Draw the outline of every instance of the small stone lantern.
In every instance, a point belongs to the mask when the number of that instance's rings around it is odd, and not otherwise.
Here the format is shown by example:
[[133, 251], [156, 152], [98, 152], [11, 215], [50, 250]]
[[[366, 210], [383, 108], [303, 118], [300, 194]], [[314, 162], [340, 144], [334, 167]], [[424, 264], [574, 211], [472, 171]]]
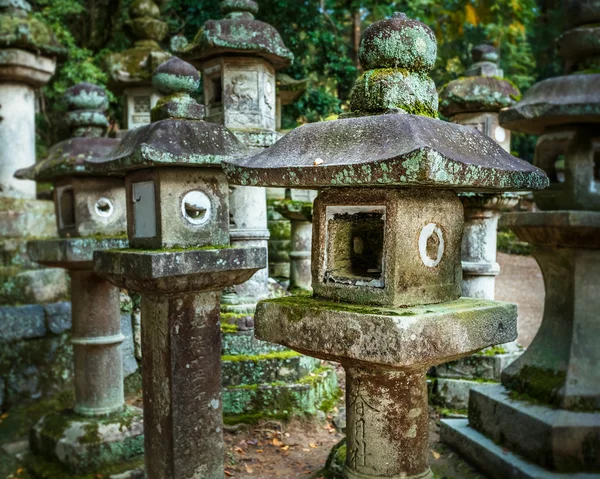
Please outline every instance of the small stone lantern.
[[308, 291], [312, 290], [311, 261], [312, 231], [312, 226], [313, 202], [317, 195], [317, 192], [313, 190], [301, 190], [291, 189], [286, 193], [290, 196], [284, 200], [277, 203], [275, 207], [276, 211], [291, 222], [291, 249], [289, 253], [290, 263], [290, 290], [303, 290]]
[[548, 174], [551, 186], [544, 192], [534, 192], [535, 201], [541, 211], [526, 213], [510, 213], [503, 216], [501, 224], [512, 229], [521, 240], [533, 244], [532, 254], [538, 262], [544, 278], [546, 294], [543, 320], [533, 342], [522, 355], [502, 372], [502, 384], [471, 389], [469, 403], [469, 420], [443, 421], [441, 438], [494, 479], [510, 477], [529, 478], [600, 477], [600, 350], [598, 346], [600, 298], [600, 133], [600, 74], [597, 67], [600, 56], [600, 1], [575, 0], [567, 4], [566, 30], [557, 41], [559, 52], [565, 64], [565, 74], [539, 82], [530, 88], [519, 103], [500, 112], [500, 123], [511, 130], [539, 135], [534, 163]]
[[106, 59], [106, 68], [110, 75], [110, 89], [119, 95], [123, 95], [124, 116], [123, 121], [123, 129], [128, 130], [149, 124], [151, 120], [151, 110], [162, 96], [152, 85], [152, 73], [161, 64], [172, 56], [160, 47], [159, 42], [163, 41], [168, 32], [168, 25], [160, 19], [160, 9], [153, 0], [134, 0], [129, 9], [130, 20], [129, 25], [135, 39], [133, 47], [122, 52], [109, 55]]
[[190, 478], [216, 479], [224, 477], [221, 365], [220, 297], [224, 288], [245, 281], [266, 264], [266, 248], [231, 248], [229, 241], [228, 185], [220, 163], [244, 154], [245, 150], [232, 133], [222, 126], [203, 121], [204, 109], [189, 96], [199, 87], [199, 75], [195, 68], [176, 57], [159, 66], [154, 75], [154, 86], [165, 96], [153, 110], [151, 124], [129, 132], [108, 160], [95, 165], [101, 172], [126, 174], [128, 233], [131, 249], [99, 253], [95, 257], [95, 270], [120, 287], [139, 292], [142, 297], [142, 345], [146, 474], [149, 479]]
[[[33, 452], [58, 461], [74, 473], [94, 473], [106, 465], [120, 465], [141, 455], [143, 440], [143, 429], [140, 409], [125, 405], [124, 396], [121, 344], [125, 338], [121, 332], [120, 290], [92, 272], [92, 254], [97, 250], [127, 247], [125, 228], [125, 192], [122, 178], [110, 178], [90, 171], [85, 164], [85, 159], [96, 160], [105, 156], [118, 144], [118, 140], [102, 137], [107, 125], [104, 114], [108, 101], [104, 89], [88, 83], [81, 83], [67, 90], [64, 97], [68, 108], [66, 119], [73, 137], [52, 147], [46, 160], [25, 170], [18, 171], [16, 177], [54, 183], [55, 205], [60, 239], [30, 241], [28, 248], [30, 256], [40, 264], [68, 269], [71, 279], [72, 319], [72, 340], [74, 352], [75, 407], [73, 412], [67, 411], [46, 416], [34, 427], [30, 441]], [[90, 430], [96, 431], [92, 439], [87, 435]]]
[[428, 412], [426, 370], [433, 365], [463, 357], [488, 346], [513, 340], [516, 336], [516, 306], [482, 299], [461, 298], [460, 248], [463, 230], [463, 207], [455, 191], [473, 190], [493, 191], [543, 188], [548, 180], [540, 170], [509, 155], [495, 143], [473, 129], [437, 120], [437, 90], [427, 74], [436, 60], [436, 36], [427, 26], [397, 13], [390, 19], [374, 23], [363, 32], [359, 56], [366, 73], [357, 80], [351, 99], [352, 113], [340, 120], [307, 125], [297, 128], [265, 152], [223, 165], [229, 179], [233, 184], [320, 189], [313, 212], [312, 281], [314, 296], [283, 298], [259, 302], [255, 318], [257, 337], [284, 345], [310, 356], [341, 362], [347, 373], [347, 432], [346, 477], [350, 479], [402, 478], [432, 478], [428, 463]]

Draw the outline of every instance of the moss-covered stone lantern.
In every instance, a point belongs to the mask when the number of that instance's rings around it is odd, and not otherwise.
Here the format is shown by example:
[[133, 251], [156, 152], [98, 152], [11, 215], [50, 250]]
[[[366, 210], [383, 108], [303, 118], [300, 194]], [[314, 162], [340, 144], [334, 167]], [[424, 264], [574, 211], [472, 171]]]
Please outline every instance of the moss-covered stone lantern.
[[513, 157], [474, 129], [438, 121], [436, 89], [427, 75], [437, 57], [435, 36], [427, 26], [397, 13], [390, 19], [378, 22], [364, 30], [359, 53], [365, 72], [352, 91], [353, 112], [340, 120], [300, 126], [262, 154], [224, 164], [229, 181], [235, 184], [320, 189], [313, 211], [312, 282], [314, 297], [290, 297], [259, 302], [255, 318], [257, 336], [319, 358], [343, 363], [347, 377], [347, 446], [345, 476], [350, 479], [401, 478], [431, 478], [428, 462], [428, 416], [426, 370], [431, 366], [468, 355], [485, 347], [516, 338], [516, 306], [482, 299], [461, 298], [460, 248], [463, 229], [463, 208], [456, 192], [466, 190], [495, 191], [543, 188], [548, 180], [540, 170]]
[[[92, 272], [92, 254], [97, 250], [126, 247], [125, 228], [125, 192], [123, 178], [110, 178], [89, 170], [84, 160], [103, 158], [118, 144], [118, 140], [102, 137], [108, 123], [104, 113], [108, 103], [105, 90], [88, 83], [81, 83], [67, 90], [64, 97], [68, 108], [66, 119], [73, 137], [53, 146], [45, 160], [25, 170], [18, 170], [16, 177], [53, 183], [55, 190], [55, 207], [60, 239], [30, 241], [28, 248], [30, 256], [41, 264], [68, 269], [71, 279], [72, 317], [72, 341], [74, 353], [75, 409], [45, 416], [33, 429], [30, 442], [33, 453], [56, 460], [74, 474], [95, 472], [108, 465], [122, 465], [127, 470], [127, 462], [139, 458], [142, 452], [143, 436], [141, 413], [139, 409], [125, 405], [121, 345], [125, 338], [121, 331], [120, 290]], [[89, 431], [95, 431], [90, 438]]]
[[160, 9], [153, 0], [134, 0], [129, 9], [129, 26], [135, 39], [133, 47], [122, 52], [109, 55], [106, 59], [106, 68], [110, 76], [110, 88], [117, 94], [123, 96], [123, 129], [127, 130], [146, 125], [151, 122], [150, 112], [162, 95], [152, 86], [152, 74], [157, 67], [172, 56], [160, 47], [168, 32], [168, 25], [160, 19]]
[[534, 162], [550, 176], [550, 189], [533, 194], [540, 212], [504, 214], [500, 224], [512, 229], [520, 239], [533, 245], [533, 254], [543, 274], [546, 292], [543, 320], [536, 336], [526, 351], [502, 372], [502, 385], [471, 389], [468, 420], [444, 422], [442, 429], [442, 439], [495, 479], [509, 477], [599, 477], [600, 466], [600, 351], [598, 347], [600, 296], [600, 162], [600, 71], [600, 1], [577, 0], [567, 3], [567, 30], [558, 38], [558, 51], [565, 64], [565, 75], [547, 79], [532, 86], [517, 105], [500, 112], [500, 124], [506, 128], [539, 135]]
[[152, 111], [153, 123], [129, 132], [108, 160], [95, 165], [101, 172], [125, 174], [128, 215], [128, 233], [131, 249], [99, 253], [95, 257], [95, 270], [117, 285], [140, 293], [142, 298], [142, 361], [144, 406], [146, 474], [149, 479], [186, 478], [222, 479], [224, 475], [223, 426], [221, 388], [220, 296], [223, 288], [245, 281], [266, 264], [266, 248], [232, 248], [229, 241], [228, 185], [220, 163], [244, 154], [245, 149], [232, 133], [222, 126], [203, 121], [204, 109], [189, 96], [199, 87], [199, 75], [195, 68], [177, 58], [172, 58], [156, 69], [153, 83], [164, 96]]
[[[462, 77], [447, 84], [440, 92], [440, 112], [453, 122], [475, 128], [499, 143], [506, 151], [510, 153], [510, 131], [501, 127], [497, 121], [500, 109], [514, 105], [520, 96], [519, 90], [510, 82], [502, 77], [503, 73], [498, 66], [498, 54], [496, 48], [490, 45], [479, 45], [472, 50], [473, 64]], [[495, 279], [501, 270], [497, 260], [497, 226], [502, 212], [518, 205], [519, 197], [516, 193], [469, 193], [459, 194], [465, 213], [465, 228], [462, 245], [462, 265], [463, 271], [462, 294], [467, 297], [495, 299]], [[443, 364], [435, 368], [436, 381], [434, 389], [436, 401], [445, 407], [456, 409], [467, 409], [469, 390], [479, 380], [500, 381], [501, 371], [521, 353], [519, 346], [515, 342], [489, 349], [475, 356], [454, 362]]]

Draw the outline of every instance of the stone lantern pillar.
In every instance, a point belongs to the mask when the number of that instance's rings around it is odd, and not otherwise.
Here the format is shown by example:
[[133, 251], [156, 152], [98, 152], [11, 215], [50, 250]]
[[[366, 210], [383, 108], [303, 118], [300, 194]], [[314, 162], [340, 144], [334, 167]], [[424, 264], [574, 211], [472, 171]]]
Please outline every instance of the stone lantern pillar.
[[301, 290], [309, 291], [312, 289], [311, 264], [312, 226], [313, 202], [317, 195], [317, 192], [313, 190], [301, 190], [289, 189], [289, 198], [278, 203], [275, 207], [280, 214], [291, 222], [291, 249], [289, 253], [290, 263], [290, 291]]
[[[497, 66], [498, 54], [495, 47], [488, 45], [479, 45], [472, 50], [473, 64], [462, 77], [447, 84], [440, 92], [440, 112], [453, 122], [475, 128], [499, 143], [506, 151], [510, 153], [510, 132], [499, 125], [498, 118], [500, 109], [514, 105], [520, 96], [520, 92], [512, 83], [502, 78], [504, 72]], [[497, 261], [497, 226], [502, 212], [517, 205], [520, 198], [514, 193], [460, 193], [465, 213], [465, 229], [462, 245], [462, 265], [463, 271], [462, 294], [467, 297], [495, 299], [495, 279], [501, 269]], [[500, 381], [501, 371], [521, 354], [521, 350], [515, 342], [485, 350], [472, 357], [439, 365], [433, 372], [436, 377], [434, 390], [436, 402], [445, 407], [462, 410], [467, 408], [470, 387], [478, 385], [477, 380]]]
[[118, 465], [141, 456], [143, 437], [140, 409], [124, 405], [121, 344], [125, 338], [121, 332], [120, 290], [92, 272], [92, 254], [97, 250], [127, 247], [127, 240], [123, 236], [126, 226], [124, 179], [91, 173], [85, 164], [85, 160], [103, 158], [118, 144], [118, 140], [102, 137], [108, 123], [104, 113], [109, 101], [104, 90], [88, 83], [79, 83], [65, 92], [67, 108], [66, 119], [73, 137], [52, 147], [46, 160], [16, 174], [20, 178], [53, 183], [55, 208], [60, 239], [38, 240], [29, 242], [28, 251], [33, 259], [41, 264], [68, 269], [71, 279], [72, 315], [72, 341], [74, 353], [75, 409], [45, 416], [32, 430], [30, 445], [34, 453], [57, 461], [73, 473], [93, 473], [108, 465]]
[[[597, 311], [600, 307], [600, 178], [598, 166], [600, 109], [600, 75], [596, 69], [600, 52], [597, 40], [600, 36], [600, 2], [578, 1], [568, 3], [567, 29], [558, 40], [559, 53], [565, 63], [565, 75], [547, 79], [532, 86], [518, 104], [500, 113], [500, 123], [511, 130], [540, 135], [534, 162], [550, 176], [550, 187], [544, 192], [533, 192], [539, 212], [506, 214], [500, 223], [513, 229], [519, 238], [533, 244], [533, 253], [543, 274], [546, 291], [544, 315], [539, 331], [528, 349], [502, 373], [502, 384], [471, 389], [468, 420], [444, 421], [441, 438], [493, 478], [519, 477], [524, 478], [598, 477], [600, 466], [600, 351], [597, 344], [599, 327]], [[563, 175], [557, 174], [557, 163], [564, 163]]]
[[193, 66], [173, 57], [156, 69], [154, 78], [155, 87], [166, 96], [152, 111], [152, 123], [128, 133], [109, 160], [95, 165], [101, 172], [126, 174], [128, 233], [131, 249], [98, 253], [95, 257], [95, 270], [117, 285], [140, 293], [142, 298], [142, 370], [143, 376], [146, 474], [149, 479], [187, 478], [220, 479], [224, 477], [223, 426], [221, 392], [221, 344], [219, 307], [221, 292], [225, 287], [245, 281], [266, 264], [266, 249], [229, 246], [228, 186], [219, 162], [244, 154], [245, 150], [232, 133], [222, 126], [203, 121], [204, 109], [188, 95], [199, 87], [199, 74]]
[[172, 56], [163, 50], [158, 43], [164, 40], [168, 32], [168, 25], [160, 19], [160, 9], [153, 0], [134, 0], [129, 9], [130, 20], [129, 25], [135, 39], [133, 47], [120, 53], [110, 54], [105, 61], [107, 70], [110, 76], [110, 81], [109, 85], [112, 91], [123, 97], [123, 120], [122, 129], [127, 130], [146, 125], [151, 122], [150, 111], [161, 97], [160, 93], [152, 86], [152, 74], [157, 67]]
[[[61, 349], [56, 341], [62, 341], [61, 336], [53, 337], [47, 334], [48, 328], [58, 333], [63, 328], [47, 327], [48, 324], [69, 316], [68, 303], [63, 302], [68, 296], [68, 283], [66, 273], [58, 268], [42, 268], [27, 255], [26, 246], [28, 239], [53, 237], [57, 235], [52, 202], [36, 200], [36, 184], [32, 181], [18, 181], [13, 176], [16, 170], [31, 165], [36, 161], [35, 134], [36, 90], [48, 83], [55, 70], [57, 56], [65, 55], [65, 51], [57, 41], [50, 27], [32, 17], [30, 4], [24, 0], [2, 0], [0, 4], [0, 247], [0, 323], [4, 332], [0, 336], [0, 350], [9, 341], [16, 356], [6, 355], [5, 360], [11, 364], [9, 370], [0, 374], [0, 405], [16, 403], [24, 398], [35, 397], [52, 392], [64, 382], [60, 376], [52, 373], [51, 365], [27, 363], [21, 367], [19, 358], [27, 355], [28, 347], [32, 350], [52, 344], [53, 351]], [[46, 374], [50, 377], [48, 384], [41, 384], [40, 378]]]
[[[261, 149], [271, 146], [281, 135], [277, 132], [276, 71], [290, 65], [293, 55], [285, 46], [278, 32], [271, 26], [255, 19], [258, 9], [257, 3], [251, 0], [222, 0], [221, 6], [225, 19], [208, 21], [192, 43], [185, 48], [183, 56], [201, 71], [204, 79], [204, 97], [207, 120], [227, 126], [248, 148]], [[231, 235], [233, 244], [267, 247], [269, 236], [267, 221], [266, 193], [264, 188], [252, 187], [246, 188], [232, 187], [230, 198], [231, 208]], [[236, 295], [229, 294], [224, 300], [224, 311], [239, 313], [252, 313], [258, 300], [268, 297], [268, 270], [261, 270], [248, 282], [235, 288]]]
[[256, 315], [256, 336], [319, 358], [341, 362], [347, 373], [347, 446], [345, 476], [350, 479], [399, 478], [432, 478], [428, 463], [428, 415], [426, 373], [429, 366], [468, 355], [487, 346], [516, 338], [516, 309], [515, 305], [474, 298], [461, 298], [460, 248], [463, 230], [463, 207], [455, 191], [479, 189], [487, 191], [518, 190], [545, 187], [547, 180], [542, 171], [509, 155], [495, 143], [470, 128], [438, 121], [436, 87], [427, 74], [436, 60], [436, 37], [427, 26], [397, 13], [390, 19], [375, 23], [364, 31], [360, 46], [360, 59], [365, 72], [356, 82], [350, 102], [352, 113], [340, 120], [302, 126], [287, 135], [268, 150], [256, 156], [225, 163], [224, 168], [231, 184], [319, 189], [313, 212], [312, 280], [313, 295], [267, 300], [258, 304]]

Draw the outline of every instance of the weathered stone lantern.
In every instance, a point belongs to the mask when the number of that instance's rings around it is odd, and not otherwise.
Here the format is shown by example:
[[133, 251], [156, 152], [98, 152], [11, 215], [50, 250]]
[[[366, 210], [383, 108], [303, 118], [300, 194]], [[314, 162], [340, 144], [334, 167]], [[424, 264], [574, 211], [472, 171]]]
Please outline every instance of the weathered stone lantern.
[[[544, 317], [538, 333], [526, 351], [502, 372], [502, 385], [474, 388], [470, 395], [468, 420], [444, 422], [441, 438], [494, 478], [516, 477], [523, 478], [598, 477], [600, 470], [600, 351], [597, 344], [599, 328], [597, 313], [600, 307], [600, 181], [599, 169], [600, 76], [598, 72], [600, 5], [599, 1], [573, 1], [568, 4], [567, 31], [558, 39], [559, 53], [565, 62], [565, 75], [547, 79], [531, 87], [518, 104], [500, 113], [500, 123], [511, 130], [540, 134], [534, 163], [548, 173], [551, 183], [547, 191], [533, 193], [540, 212], [506, 214], [500, 223], [513, 229], [519, 238], [533, 244], [533, 253], [543, 274], [546, 291]], [[556, 172], [559, 161], [565, 165], [562, 177]]]
[[[56, 230], [53, 205], [49, 201], [36, 200], [36, 184], [31, 181], [19, 181], [14, 178], [15, 170], [32, 165], [36, 161], [35, 132], [36, 90], [48, 82], [56, 69], [56, 57], [66, 53], [53, 34], [51, 28], [31, 15], [31, 7], [26, 0], [1, 0], [0, 5], [0, 253], [0, 322], [5, 332], [0, 339], [0, 349], [6, 346], [5, 340], [13, 342], [11, 349], [17, 357], [26, 355], [24, 348], [34, 350], [59, 339], [47, 336], [46, 319], [66, 317], [69, 305], [63, 301], [68, 295], [67, 275], [61, 268], [41, 268], [28, 257], [26, 244], [29, 239], [56, 237]], [[62, 386], [63, 381], [59, 374], [53, 374], [53, 364], [29, 362], [21, 368], [17, 359], [11, 361], [8, 354], [5, 361], [11, 364], [0, 375], [0, 405], [6, 406], [20, 401], [24, 397], [38, 397], [47, 392], [37, 379], [43, 375], [48, 374], [50, 390]], [[42, 326], [34, 328], [22, 328], [26, 324]], [[36, 371], [35, 377], [31, 377], [31, 371]], [[13, 335], [7, 332], [13, 328]]]
[[[462, 77], [447, 84], [440, 92], [440, 112], [453, 122], [475, 128], [499, 143], [506, 151], [510, 153], [510, 131], [501, 127], [498, 122], [499, 111], [516, 103], [521, 93], [511, 82], [502, 78], [503, 72], [498, 66], [498, 54], [496, 49], [489, 45], [480, 45], [472, 50], [473, 64]], [[462, 243], [462, 264], [463, 272], [462, 295], [467, 297], [495, 299], [495, 279], [501, 270], [497, 260], [497, 226], [502, 212], [517, 205], [520, 197], [514, 193], [469, 193], [459, 194], [465, 213], [465, 230]], [[437, 403], [455, 409], [467, 409], [470, 386], [478, 385], [477, 380], [500, 381], [500, 372], [522, 352], [519, 346], [514, 342], [484, 351], [469, 358], [443, 364], [435, 368], [436, 381], [434, 390]]]
[[232, 133], [222, 126], [203, 121], [204, 111], [189, 95], [199, 87], [199, 75], [195, 68], [175, 57], [157, 68], [154, 77], [155, 88], [166, 95], [152, 111], [153, 122], [128, 133], [108, 161], [95, 165], [101, 171], [126, 174], [128, 221], [128, 233], [131, 249], [98, 253], [95, 257], [95, 270], [117, 285], [142, 295], [142, 342], [146, 473], [148, 478], [223, 478], [223, 428], [221, 390], [221, 365], [220, 296], [225, 287], [245, 281], [266, 264], [266, 249], [229, 247], [228, 185], [219, 162], [244, 154], [245, 150]]
[[161, 95], [152, 85], [152, 74], [157, 67], [172, 56], [160, 47], [159, 42], [164, 40], [168, 32], [168, 25], [160, 19], [160, 9], [153, 0], [134, 0], [129, 9], [131, 30], [136, 39], [133, 47], [120, 53], [111, 54], [106, 59], [106, 68], [111, 76], [110, 87], [116, 94], [123, 96], [124, 108], [123, 129], [128, 130], [149, 124], [151, 120], [151, 109], [155, 106]]
[[[223, 0], [220, 6], [226, 18], [207, 22], [183, 53], [183, 57], [202, 72], [207, 121], [224, 124], [249, 148], [267, 148], [282, 136], [277, 132], [276, 71], [290, 65], [293, 55], [285, 46], [278, 32], [270, 25], [255, 19], [258, 9], [257, 3], [251, 0]], [[231, 217], [231, 240], [233, 244], [267, 247], [269, 236], [267, 225], [266, 193], [264, 188], [244, 188], [234, 187], [230, 194]], [[260, 271], [248, 282], [235, 288], [237, 295], [227, 295], [223, 310], [239, 313], [252, 313], [258, 300], [268, 297], [268, 270]]]
[[312, 280], [311, 271], [312, 222], [313, 206], [313, 202], [317, 195], [317, 192], [313, 190], [302, 190], [290, 189], [288, 192], [289, 197], [278, 203], [275, 207], [280, 214], [291, 222], [291, 249], [289, 253], [290, 263], [290, 290], [311, 290], [311, 284]]
[[121, 332], [120, 290], [92, 272], [92, 254], [97, 250], [126, 247], [125, 228], [125, 190], [122, 178], [110, 178], [89, 171], [84, 160], [103, 158], [118, 144], [118, 140], [102, 137], [107, 125], [104, 111], [107, 106], [107, 96], [102, 88], [82, 82], [66, 91], [65, 98], [68, 109], [66, 117], [73, 137], [57, 144], [50, 150], [48, 158], [26, 170], [18, 170], [16, 177], [54, 183], [55, 206], [60, 239], [30, 241], [28, 248], [30, 256], [41, 264], [68, 269], [71, 279], [72, 317], [72, 341], [74, 353], [75, 410], [47, 415], [33, 429], [30, 444], [34, 453], [57, 460], [74, 473], [96, 472], [104, 466], [133, 460], [142, 454], [143, 435], [140, 409], [125, 405], [124, 398], [121, 344], [125, 338]]
[[432, 80], [426, 75], [436, 60], [435, 34], [422, 23], [408, 19], [404, 14], [395, 14], [393, 18], [375, 23], [364, 31], [359, 54], [366, 73], [357, 80], [351, 99], [352, 114], [346, 119], [302, 126], [259, 155], [224, 164], [229, 181], [235, 184], [320, 189], [313, 212], [312, 283], [314, 296], [274, 299], [259, 303], [256, 314], [256, 337], [284, 345], [308, 355], [343, 363], [347, 376], [347, 431], [346, 478], [432, 478], [428, 465], [428, 416], [426, 371], [432, 365], [466, 356], [485, 347], [516, 338], [516, 306], [482, 299], [461, 298], [460, 248], [463, 229], [463, 208], [455, 191], [469, 190], [494, 191], [543, 188], [547, 180], [541, 171], [513, 157], [474, 129], [439, 121], [437, 117], [437, 94]]

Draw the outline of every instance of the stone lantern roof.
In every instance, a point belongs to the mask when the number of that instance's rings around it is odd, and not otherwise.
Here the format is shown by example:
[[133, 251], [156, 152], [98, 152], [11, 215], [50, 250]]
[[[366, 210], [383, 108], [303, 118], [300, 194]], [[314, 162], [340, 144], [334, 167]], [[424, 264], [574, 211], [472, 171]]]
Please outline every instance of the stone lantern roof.
[[570, 2], [567, 21], [568, 29], [558, 40], [558, 52], [565, 62], [565, 75], [546, 79], [532, 86], [517, 105], [500, 113], [500, 121], [503, 126], [511, 130], [540, 135], [548, 127], [571, 124], [592, 123], [600, 123], [600, 2], [596, 1], [587, 2]]
[[204, 117], [204, 108], [191, 98], [190, 94], [199, 89], [200, 79], [199, 74], [194, 67], [178, 58], [174, 57], [157, 67], [153, 80], [155, 88], [165, 95], [152, 111], [152, 123], [131, 131], [125, 136], [117, 149], [107, 158], [100, 161], [89, 160], [95, 170], [111, 173], [120, 173], [155, 166], [217, 166], [224, 160], [229, 160], [245, 154], [246, 150], [231, 132], [221, 125], [203, 121]]
[[0, 0], [0, 48], [14, 48], [21, 49], [48, 56], [66, 56], [66, 50], [58, 41], [50, 27], [30, 14], [31, 10], [30, 4], [25, 0]]
[[474, 63], [466, 73], [466, 76], [450, 82], [440, 91], [440, 112], [447, 117], [460, 113], [483, 112], [497, 112], [504, 108], [514, 105], [520, 98], [520, 93], [516, 86], [502, 77], [502, 71], [497, 67], [498, 55], [496, 49], [489, 45], [481, 45], [473, 49], [472, 56]]
[[168, 25], [160, 19], [160, 9], [153, 0], [135, 0], [129, 9], [130, 17], [129, 25], [136, 39], [133, 47], [122, 52], [109, 55], [106, 59], [106, 67], [111, 77], [111, 88], [118, 90], [134, 86], [144, 86], [152, 84], [152, 74], [159, 65], [172, 56], [163, 50], [159, 44], [166, 36], [168, 32]]
[[95, 172], [91, 171], [86, 162], [105, 158], [119, 143], [118, 139], [103, 137], [108, 123], [105, 114], [108, 104], [108, 98], [103, 88], [89, 83], [84, 82], [71, 87], [65, 92], [64, 99], [68, 109], [65, 118], [67, 123], [71, 130], [71, 138], [58, 143], [51, 148], [47, 158], [41, 162], [28, 168], [17, 171], [15, 175], [18, 178], [39, 181], [55, 181], [61, 178], [77, 176], [98, 176]]
[[206, 22], [204, 28], [199, 31], [192, 43], [185, 48], [184, 55], [194, 60], [205, 60], [227, 54], [249, 54], [262, 56], [272, 63], [275, 69], [282, 69], [288, 67], [293, 59], [293, 54], [288, 50], [276, 29], [267, 23], [255, 19], [258, 9], [258, 4], [251, 0], [223, 0], [220, 5], [225, 18], [221, 20], [210, 20]]
[[[433, 81], [426, 75], [435, 62], [436, 47], [434, 34], [423, 24], [406, 18], [404, 14], [396, 14], [392, 19], [371, 25], [364, 33], [360, 51], [361, 62], [367, 71], [356, 82], [350, 102], [354, 112], [340, 120], [305, 125], [294, 130], [270, 148], [252, 157], [224, 163], [224, 168], [231, 183], [250, 186], [274, 186], [315, 189], [340, 186], [372, 187], [411, 186], [490, 191], [543, 189], [549, 181], [541, 170], [505, 152], [498, 144], [472, 128], [444, 122], [430, 117], [437, 113], [437, 95]], [[410, 115], [406, 111], [422, 113]]]

